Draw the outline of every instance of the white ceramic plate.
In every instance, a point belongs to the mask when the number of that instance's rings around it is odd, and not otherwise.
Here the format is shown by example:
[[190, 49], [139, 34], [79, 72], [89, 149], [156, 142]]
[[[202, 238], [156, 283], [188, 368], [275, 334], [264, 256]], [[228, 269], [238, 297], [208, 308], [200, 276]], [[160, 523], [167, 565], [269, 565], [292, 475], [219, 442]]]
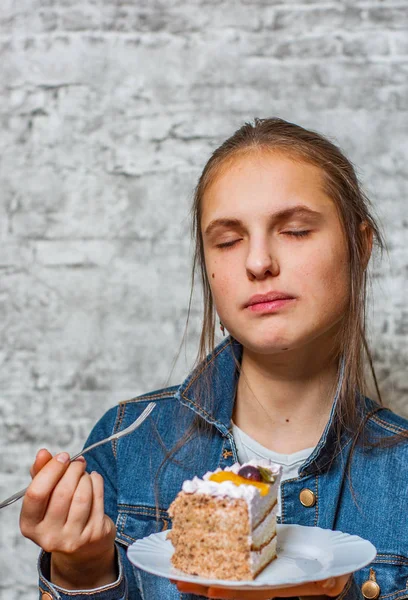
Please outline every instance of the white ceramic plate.
[[278, 558], [274, 560], [252, 581], [236, 581], [213, 579], [189, 575], [173, 567], [170, 560], [173, 550], [171, 542], [166, 539], [167, 532], [161, 532], [136, 541], [128, 549], [128, 558], [136, 566], [152, 574], [170, 579], [189, 582], [207, 586], [212, 585], [237, 589], [256, 589], [287, 587], [311, 581], [316, 581], [357, 571], [371, 562], [376, 557], [376, 549], [370, 542], [357, 536], [321, 528], [296, 525], [277, 525], [278, 544], [277, 548]]

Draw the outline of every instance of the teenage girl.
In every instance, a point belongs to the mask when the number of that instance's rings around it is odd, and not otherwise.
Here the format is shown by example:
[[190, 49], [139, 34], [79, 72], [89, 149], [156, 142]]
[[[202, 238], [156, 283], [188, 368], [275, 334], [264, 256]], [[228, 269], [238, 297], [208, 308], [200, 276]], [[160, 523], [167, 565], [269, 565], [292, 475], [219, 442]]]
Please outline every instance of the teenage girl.
[[[123, 402], [109, 411], [94, 428], [86, 445], [129, 425], [153, 398], [158, 406], [137, 433], [102, 447], [70, 464], [66, 452], [53, 457], [45, 448], [39, 452], [31, 469], [33, 480], [25, 496], [21, 514], [21, 531], [43, 549], [39, 562], [41, 595], [45, 598], [112, 600], [155, 600], [197, 597], [253, 599], [300, 596], [332, 596], [394, 600], [408, 598], [408, 541], [406, 519], [408, 468], [407, 421], [366, 396], [366, 365], [372, 365], [365, 332], [367, 266], [374, 246], [383, 247], [380, 233], [350, 162], [336, 146], [321, 135], [279, 119], [258, 120], [242, 127], [216, 150], [204, 168], [195, 192], [193, 222], [196, 244], [193, 272], [199, 270], [203, 286], [204, 314], [198, 365], [182, 384]], [[341, 530], [368, 539], [377, 547], [377, 558], [363, 570], [327, 580], [278, 590], [240, 592], [167, 581], [133, 567], [126, 557], [126, 547], [137, 539], [171, 526], [166, 510], [187, 478], [254, 457], [268, 457], [283, 467], [278, 522]], [[214, 331], [218, 320], [230, 335], [214, 349]]]

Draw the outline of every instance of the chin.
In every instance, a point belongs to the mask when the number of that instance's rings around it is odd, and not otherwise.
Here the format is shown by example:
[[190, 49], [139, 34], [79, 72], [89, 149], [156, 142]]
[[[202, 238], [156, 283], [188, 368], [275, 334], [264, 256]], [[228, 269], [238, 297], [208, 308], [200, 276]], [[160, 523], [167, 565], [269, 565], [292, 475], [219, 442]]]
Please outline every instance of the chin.
[[278, 337], [275, 335], [268, 336], [264, 335], [254, 336], [248, 336], [236, 334], [231, 332], [232, 336], [247, 349], [252, 352], [265, 355], [274, 354], [278, 354], [292, 349], [297, 345], [286, 337]]

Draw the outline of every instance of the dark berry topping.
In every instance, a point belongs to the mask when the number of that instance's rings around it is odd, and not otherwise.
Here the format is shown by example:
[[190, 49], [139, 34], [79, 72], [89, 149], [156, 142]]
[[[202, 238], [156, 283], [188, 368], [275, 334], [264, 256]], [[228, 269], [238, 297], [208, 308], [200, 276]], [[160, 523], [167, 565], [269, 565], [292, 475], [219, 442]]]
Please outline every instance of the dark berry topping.
[[248, 465], [241, 467], [239, 471], [238, 470], [238, 475], [246, 479], [253, 481], [262, 482], [263, 480], [260, 472], [258, 468], [254, 466]]

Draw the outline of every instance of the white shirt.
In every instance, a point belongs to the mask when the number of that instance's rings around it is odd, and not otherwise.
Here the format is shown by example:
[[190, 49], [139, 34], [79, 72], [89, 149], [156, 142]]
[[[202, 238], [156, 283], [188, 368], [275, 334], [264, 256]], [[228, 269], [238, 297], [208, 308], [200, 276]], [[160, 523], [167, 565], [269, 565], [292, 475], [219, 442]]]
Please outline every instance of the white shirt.
[[[241, 464], [247, 462], [252, 459], [257, 459], [261, 458], [270, 460], [275, 463], [282, 466], [282, 477], [281, 481], [297, 477], [299, 468], [311, 454], [314, 449], [314, 447], [304, 449], [292, 454], [284, 454], [278, 453], [266, 448], [251, 438], [232, 422], [232, 431], [238, 455], [238, 459]], [[277, 515], [281, 516], [281, 503], [280, 490], [279, 488], [278, 501], [278, 510]]]

